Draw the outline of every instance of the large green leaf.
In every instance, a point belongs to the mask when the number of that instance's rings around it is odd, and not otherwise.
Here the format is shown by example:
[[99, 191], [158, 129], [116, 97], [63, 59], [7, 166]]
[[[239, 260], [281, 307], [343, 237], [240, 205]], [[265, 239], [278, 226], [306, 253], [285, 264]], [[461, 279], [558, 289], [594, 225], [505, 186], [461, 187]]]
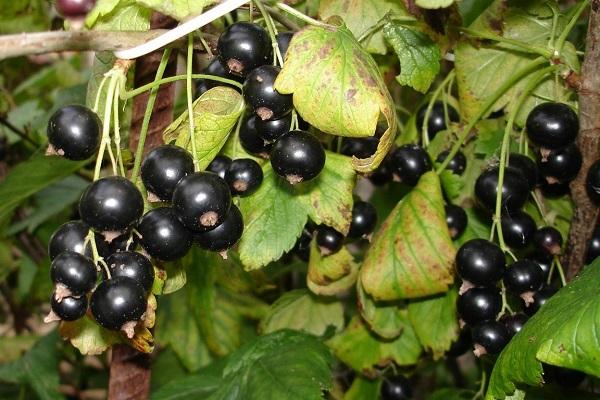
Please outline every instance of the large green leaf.
[[139, 4], [134, 0], [98, 0], [95, 6], [88, 14], [85, 21], [86, 27], [99, 30], [136, 31], [146, 31], [150, 29], [150, 18], [152, 13], [151, 9]]
[[597, 289], [597, 284], [600, 279], [600, 260], [598, 260], [584, 270], [582, 274], [560, 290], [534, 315], [501, 353], [493, 369], [487, 394], [488, 399], [502, 399], [513, 393], [517, 384], [526, 384], [538, 387], [543, 382], [542, 363], [578, 370], [600, 378], [600, 370], [598, 362], [600, 358], [600, 338], [597, 334], [600, 324], [600, 300]]
[[[201, 170], [205, 169], [212, 160], [220, 151], [244, 109], [244, 102], [240, 93], [234, 89], [223, 86], [217, 86], [204, 93], [193, 103], [194, 123], [194, 130], [197, 158], [199, 162], [198, 166]], [[164, 131], [163, 138], [165, 143], [175, 141], [176, 145], [192, 151], [187, 109]]]
[[380, 380], [371, 380], [364, 378], [360, 376], [357, 376], [352, 383], [352, 384], [348, 391], [344, 395], [343, 400], [357, 400], [374, 399], [378, 398], [380, 390], [381, 382]]
[[441, 192], [439, 178], [434, 172], [428, 172], [422, 176], [418, 184], [401, 200], [374, 235], [372, 243], [365, 256], [360, 276], [363, 287], [375, 300], [394, 300], [406, 298], [415, 298], [445, 292], [453, 281], [455, 250], [451, 240], [445, 220], [444, 200]]
[[294, 105], [304, 120], [324, 132], [341, 136], [362, 137], [373, 136], [381, 113], [387, 121], [387, 129], [380, 139], [377, 151], [371, 157], [364, 159], [353, 158], [353, 166], [357, 171], [366, 172], [373, 170], [380, 164], [392, 144], [397, 128], [397, 119], [392, 99], [375, 62], [338, 18], [333, 17], [328, 21], [336, 25], [329, 28], [317, 26], [307, 26], [293, 36], [283, 67], [275, 83], [276, 89], [282, 93], [293, 93]]
[[203, 8], [217, 2], [216, 0], [172, 0], [168, 1], [156, 0], [135, 0], [139, 3], [158, 12], [169, 16], [177, 20], [181, 21], [187, 18], [202, 13]]
[[395, 302], [388, 302], [386, 303], [376, 302], [363, 290], [360, 280], [357, 283], [357, 301], [359, 310], [362, 317], [372, 331], [383, 338], [388, 339], [393, 339], [399, 336], [402, 332], [404, 324], [404, 320], [402, 311]]
[[179, 377], [169, 382], [152, 392], [150, 400], [178, 400], [199, 399], [204, 399], [217, 390], [222, 384], [222, 374], [224, 366], [224, 362], [220, 359], [201, 369], [193, 374]]

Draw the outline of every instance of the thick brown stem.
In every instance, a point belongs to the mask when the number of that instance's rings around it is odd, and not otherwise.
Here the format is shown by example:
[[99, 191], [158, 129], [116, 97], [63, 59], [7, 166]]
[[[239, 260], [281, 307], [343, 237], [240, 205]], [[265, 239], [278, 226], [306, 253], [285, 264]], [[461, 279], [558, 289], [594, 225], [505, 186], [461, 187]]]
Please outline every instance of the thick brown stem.
[[567, 279], [571, 280], [580, 272], [584, 264], [588, 244], [592, 235], [599, 212], [598, 208], [591, 202], [586, 192], [585, 183], [587, 172], [592, 163], [599, 158], [600, 130], [600, 0], [593, 0], [591, 6], [588, 30], [586, 40], [586, 48], [579, 91], [579, 108], [580, 130], [577, 142], [582, 154], [583, 160], [582, 167], [577, 177], [570, 186], [575, 208], [569, 235], [567, 250], [564, 260]]
[[149, 398], [151, 369], [150, 371], [150, 355], [141, 353], [127, 345], [115, 345], [112, 350], [112, 355], [110, 369], [109, 391], [108, 396], [108, 400], [144, 400]]

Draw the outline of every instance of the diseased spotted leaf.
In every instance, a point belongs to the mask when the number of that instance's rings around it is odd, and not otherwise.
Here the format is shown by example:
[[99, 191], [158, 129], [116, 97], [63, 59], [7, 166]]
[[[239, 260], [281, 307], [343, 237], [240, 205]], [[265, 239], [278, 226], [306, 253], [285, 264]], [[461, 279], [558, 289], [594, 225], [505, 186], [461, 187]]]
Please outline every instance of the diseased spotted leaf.
[[59, 330], [61, 336], [65, 339], [69, 340], [73, 346], [79, 350], [83, 355], [94, 355], [101, 354], [114, 344], [122, 343], [123, 341], [118, 332], [110, 331], [103, 328], [87, 316], [78, 320], [70, 322], [67, 321], [61, 322]]
[[[314, 294], [325, 296], [333, 296], [341, 293], [352, 287], [356, 282], [358, 275], [359, 266], [355, 261], [352, 255], [345, 246], [336, 253], [328, 256], [322, 256], [316, 248], [311, 249], [311, 253], [309, 263], [309, 269], [307, 277], [307, 286]], [[318, 278], [318, 282], [312, 280]], [[338, 277], [333, 280], [332, 277]]]

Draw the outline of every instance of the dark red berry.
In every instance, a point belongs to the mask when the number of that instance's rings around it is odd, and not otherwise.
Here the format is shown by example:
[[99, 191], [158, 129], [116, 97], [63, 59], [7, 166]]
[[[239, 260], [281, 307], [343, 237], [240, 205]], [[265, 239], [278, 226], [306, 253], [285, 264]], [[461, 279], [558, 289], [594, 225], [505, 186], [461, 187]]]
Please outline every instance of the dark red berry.
[[62, 321], [74, 321], [84, 316], [87, 310], [88, 304], [87, 297], [84, 295], [76, 297], [70, 296], [62, 297], [59, 301], [54, 293], [51, 299], [51, 309]]
[[533, 238], [533, 242], [537, 249], [541, 250], [553, 255], [558, 255], [561, 253], [561, 249], [563, 242], [562, 236], [558, 230], [552, 227], [542, 227], [535, 232]]
[[280, 71], [280, 68], [272, 65], [264, 65], [253, 70], [249, 73], [245, 81], [243, 90], [244, 98], [254, 112], [261, 120], [280, 119], [291, 111], [293, 107], [292, 100], [292, 95], [279, 93], [274, 87], [275, 80]]
[[62, 17], [67, 18], [80, 18], [84, 17], [94, 8], [96, 1], [94, 0], [56, 0], [55, 6], [57, 11]]
[[460, 317], [469, 325], [474, 325], [485, 321], [494, 320], [501, 310], [502, 304], [502, 298], [498, 290], [495, 288], [476, 287], [471, 289], [459, 296], [457, 303], [457, 310]]
[[[492, 354], [492, 355], [500, 353], [509, 341], [510, 339], [510, 335], [506, 327], [500, 322], [492, 320], [481, 323], [472, 329], [473, 343], [482, 347], [486, 351], [482, 354], [480, 351], [478, 355], [485, 354]], [[477, 347], [476, 348], [475, 352], [478, 352]]]
[[171, 201], [174, 189], [178, 182], [186, 176], [194, 172], [194, 167], [192, 155], [187, 151], [180, 147], [172, 145], [162, 145], [152, 150], [146, 157], [142, 163], [141, 168], [141, 177], [144, 185], [148, 191], [156, 196], [163, 201]]
[[511, 338], [516, 334], [521, 331], [528, 319], [528, 316], [522, 313], [518, 313], [510, 315], [504, 315], [500, 320], [504, 325]]
[[237, 206], [232, 205], [224, 221], [214, 229], [205, 232], [195, 233], [194, 238], [195, 242], [203, 248], [212, 251], [220, 252], [225, 251], [233, 246], [238, 242], [242, 235], [244, 227], [243, 218]]
[[495, 244], [489, 241], [482, 239], [472, 239], [463, 244], [458, 251], [456, 257], [456, 266], [459, 276], [464, 280], [478, 286], [490, 286], [494, 285], [502, 278], [505, 267], [505, 256], [501, 249]]
[[220, 36], [217, 45], [219, 54], [219, 58], [224, 67], [233, 74], [244, 76], [257, 67], [270, 63], [272, 60], [272, 48], [271, 41], [267, 32], [259, 25], [246, 22], [237, 22], [229, 26]]
[[554, 183], [559, 182], [564, 183], [572, 181], [577, 176], [582, 164], [582, 157], [578, 147], [574, 144], [567, 146], [568, 147], [552, 150], [539, 160], [539, 165], [540, 171], [549, 183]]
[[259, 117], [255, 120], [257, 135], [267, 142], [272, 143], [284, 134], [290, 131], [292, 119], [292, 115], [291, 113], [279, 119], [267, 120], [262, 121]]
[[412, 389], [410, 383], [407, 378], [402, 375], [393, 375], [395, 376], [384, 377], [381, 386], [380, 392], [382, 400], [407, 400], [412, 399], [413, 394]]
[[177, 213], [171, 207], [163, 207], [150, 210], [143, 216], [137, 228], [138, 231], [141, 236], [140, 241], [141, 245], [151, 257], [165, 261], [172, 261], [183, 257], [189, 250], [192, 244], [192, 234], [183, 224], [178, 217]]
[[93, 261], [89, 258], [81, 254], [69, 251], [65, 251], [56, 257], [51, 263], [50, 272], [51, 279], [54, 284], [60, 284], [70, 291], [70, 294], [77, 296], [85, 294], [93, 288], [97, 279], [97, 271]]
[[429, 155], [427, 153], [422, 147], [414, 144], [407, 144], [398, 148], [390, 154], [389, 165], [392, 171], [392, 174], [395, 180], [399, 181], [411, 186], [415, 186], [423, 174], [430, 170], [432, 166]]
[[[138, 252], [126, 251], [121, 252], [117, 252], [108, 257], [105, 261], [110, 271], [112, 279], [113, 278], [124, 276], [133, 279], [137, 282], [147, 291], [151, 289], [154, 279], [154, 269], [149, 259]], [[108, 278], [104, 270], [105, 278]]]
[[99, 148], [101, 135], [101, 122], [96, 113], [84, 106], [78, 105], [69, 105], [59, 109], [50, 117], [47, 128], [48, 140], [56, 153], [70, 160], [84, 160], [89, 158], [95, 154]]
[[225, 174], [227, 170], [231, 164], [232, 160], [228, 157], [223, 155], [217, 155], [210, 163], [207, 167], [206, 171], [212, 172], [218, 175], [223, 179], [225, 178]]
[[527, 305], [524, 310], [526, 314], [530, 316], [534, 315], [542, 306], [546, 304], [549, 299], [557, 292], [557, 289], [552, 286], [545, 285], [538, 291], [533, 295], [533, 303]]
[[239, 134], [239, 139], [242, 146], [248, 153], [263, 158], [269, 158], [269, 154], [274, 144], [265, 142], [258, 134], [256, 128], [256, 124], [258, 117], [254, 115], [250, 115], [245, 117], [242, 123]]
[[468, 220], [467, 215], [463, 208], [456, 205], [450, 204], [445, 205], [446, 221], [449, 231], [450, 235], [453, 240], [461, 236], [465, 230], [467, 226]]
[[539, 181], [539, 171], [537, 165], [534, 160], [524, 155], [516, 153], [509, 153], [508, 165], [511, 167], [521, 172], [526, 179], [528, 183], [530, 191], [534, 189], [537, 185]]
[[263, 180], [263, 172], [261, 167], [255, 160], [248, 158], [241, 158], [233, 161], [225, 174], [225, 179], [233, 195], [248, 196], [255, 192], [260, 186]]
[[344, 240], [344, 236], [333, 228], [325, 225], [321, 225], [317, 228], [316, 235], [316, 243], [320, 250], [323, 255], [328, 255], [333, 254], [337, 252], [342, 248]]
[[[465, 156], [462, 152], [458, 151], [455, 156], [451, 159], [446, 168], [455, 174], [459, 175], [463, 174], [466, 168], [467, 161]], [[449, 151], [444, 151], [439, 154], [436, 160], [437, 163], [443, 163], [449, 155]]]
[[[527, 181], [523, 175], [517, 170], [507, 166], [504, 171], [504, 177], [501, 192], [501, 209], [505, 212], [511, 212], [521, 208], [525, 203], [529, 194], [529, 189]], [[475, 186], [475, 194], [480, 203], [486, 208], [490, 210], [495, 210], [499, 179], [499, 168], [495, 167], [485, 171], [477, 178]]]
[[351, 157], [353, 156], [360, 159], [364, 159], [369, 157], [373, 155], [376, 151], [379, 143], [379, 139], [375, 137], [367, 137], [365, 138], [343, 138], [341, 148], [341, 154]]
[[366, 237], [374, 231], [377, 221], [377, 212], [374, 206], [368, 202], [360, 201], [356, 201], [353, 206], [352, 215], [352, 219], [349, 231], [347, 237], [351, 239], [357, 239], [362, 237]]
[[146, 295], [144, 289], [139, 283], [132, 279], [127, 277], [117, 277], [111, 279], [102, 281], [93, 293], [90, 302], [90, 307], [92, 314], [97, 322], [103, 327], [110, 330], [121, 330], [126, 323], [138, 321], [146, 311], [147, 305]]
[[275, 143], [270, 156], [270, 161], [274, 171], [280, 176], [285, 178], [289, 183], [294, 184], [308, 181], [318, 176], [325, 164], [325, 152], [322, 145], [317, 138], [308, 132], [295, 130], [287, 133], [280, 137]]
[[527, 133], [530, 140], [535, 144], [542, 147], [550, 149], [555, 149], [563, 147], [573, 142], [577, 136], [579, 128], [577, 116], [570, 106], [562, 103], [548, 102], [537, 105], [530, 113], [527, 118], [526, 125]]
[[522, 259], [511, 264], [505, 272], [503, 279], [505, 285], [508, 291], [516, 295], [520, 295], [524, 293], [536, 291], [540, 289], [544, 282], [544, 275], [542, 270], [536, 262], [526, 259]]
[[527, 247], [531, 242], [534, 234], [536, 230], [536, 226], [535, 222], [531, 216], [525, 212], [520, 210], [516, 210], [508, 214], [504, 214], [501, 218], [501, 224], [504, 241], [510, 247], [514, 249], [519, 249]]
[[[427, 130], [429, 138], [432, 139], [439, 132], [447, 129], [445, 116], [444, 103], [441, 101], [436, 101], [431, 110], [427, 124]], [[420, 108], [417, 114], [416, 123], [418, 131], [421, 132], [423, 125], [428, 104], [426, 104]], [[459, 115], [456, 109], [447, 103], [448, 120], [452, 122], [458, 122], [460, 119]]]

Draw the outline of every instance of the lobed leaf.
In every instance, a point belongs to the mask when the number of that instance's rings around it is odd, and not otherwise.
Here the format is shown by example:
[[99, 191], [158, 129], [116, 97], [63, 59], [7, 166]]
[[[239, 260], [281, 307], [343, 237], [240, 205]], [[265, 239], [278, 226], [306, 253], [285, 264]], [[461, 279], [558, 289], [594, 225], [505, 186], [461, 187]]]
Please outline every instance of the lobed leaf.
[[[321, 256], [316, 248], [311, 249], [311, 253], [309, 263], [309, 270], [307, 276], [307, 286], [314, 294], [325, 296], [332, 296], [340, 294], [352, 287], [356, 282], [358, 276], [359, 264], [355, 262], [354, 258], [345, 246], [336, 253], [328, 256]], [[331, 279], [334, 275], [338, 279]], [[318, 282], [312, 280], [318, 278]]]
[[79, 350], [81, 354], [88, 355], [97, 355], [102, 353], [114, 344], [122, 343], [122, 339], [118, 332], [110, 331], [100, 326], [92, 319], [86, 315], [81, 319], [74, 321], [62, 321], [59, 328], [59, 332], [63, 339], [69, 340], [73, 346]]
[[379, 303], [375, 302], [364, 290], [360, 281], [357, 282], [357, 302], [360, 314], [369, 327], [373, 332], [385, 339], [393, 339], [399, 336], [402, 332], [404, 321], [402, 311], [394, 302]]

